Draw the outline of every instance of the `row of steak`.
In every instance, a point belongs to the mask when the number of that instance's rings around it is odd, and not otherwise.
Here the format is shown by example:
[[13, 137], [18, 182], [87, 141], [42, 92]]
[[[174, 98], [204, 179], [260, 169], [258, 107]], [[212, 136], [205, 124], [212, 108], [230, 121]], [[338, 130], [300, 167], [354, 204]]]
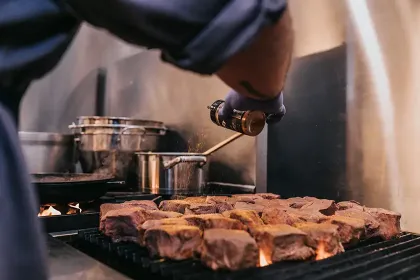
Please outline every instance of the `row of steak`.
[[222, 269], [235, 270], [258, 266], [262, 255], [268, 263], [290, 260], [301, 260], [314, 259], [321, 245], [326, 256], [330, 256], [343, 252], [345, 247], [356, 243], [360, 240], [373, 237], [380, 237], [386, 240], [397, 236], [400, 232], [400, 214], [379, 208], [367, 208], [354, 201], [336, 202], [329, 200], [310, 197], [282, 199], [276, 194], [256, 194], [250, 195], [191, 197], [181, 200], [167, 200], [160, 203], [159, 207], [152, 201], [130, 201], [119, 204], [102, 204], [101, 209], [100, 230], [115, 242], [128, 241], [147, 247], [151, 256], [179, 260], [191, 258], [200, 258], [205, 265], [215, 270]]

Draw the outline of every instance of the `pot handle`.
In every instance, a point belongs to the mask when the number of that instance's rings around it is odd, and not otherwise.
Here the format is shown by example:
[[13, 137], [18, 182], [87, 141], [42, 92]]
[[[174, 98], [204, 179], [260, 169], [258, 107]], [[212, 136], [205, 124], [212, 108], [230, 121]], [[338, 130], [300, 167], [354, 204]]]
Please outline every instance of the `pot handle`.
[[207, 160], [207, 157], [205, 156], [180, 156], [168, 161], [167, 161], [163, 163], [163, 167], [166, 169], [168, 169], [172, 168], [178, 164], [184, 162], [192, 162], [199, 163], [202, 165], [206, 164]]

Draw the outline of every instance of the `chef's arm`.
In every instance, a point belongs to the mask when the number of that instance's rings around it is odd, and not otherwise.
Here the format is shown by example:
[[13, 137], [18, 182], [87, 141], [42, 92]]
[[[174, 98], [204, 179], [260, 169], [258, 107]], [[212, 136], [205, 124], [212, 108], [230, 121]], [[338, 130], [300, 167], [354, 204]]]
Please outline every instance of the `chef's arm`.
[[264, 99], [277, 95], [283, 86], [284, 78], [289, 64], [292, 45], [290, 25], [290, 18], [287, 11], [287, 0], [281, 0], [213, 0], [209, 1], [189, 0], [55, 0], [61, 2], [76, 16], [100, 28], [104, 28], [128, 42], [138, 45], [161, 50], [163, 60], [183, 69], [206, 75], [215, 73], [228, 85], [239, 92], [253, 98]]
[[293, 48], [293, 35], [290, 16], [288, 10], [286, 10], [279, 21], [273, 25], [264, 27], [253, 41], [248, 47], [231, 57], [227, 61], [216, 74], [228, 85], [236, 91], [251, 98], [264, 100], [274, 98], [280, 93], [283, 88], [287, 73], [290, 65]]

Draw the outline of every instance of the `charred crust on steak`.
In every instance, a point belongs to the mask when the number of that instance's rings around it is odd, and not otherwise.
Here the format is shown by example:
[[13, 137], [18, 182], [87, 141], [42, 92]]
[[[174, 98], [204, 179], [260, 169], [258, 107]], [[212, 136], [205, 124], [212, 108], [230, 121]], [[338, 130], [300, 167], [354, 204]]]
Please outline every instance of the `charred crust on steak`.
[[200, 251], [201, 251], [201, 261], [208, 267], [214, 270], [224, 269], [233, 271], [257, 266], [259, 259], [259, 250], [255, 240], [245, 231], [239, 230], [213, 229], [209, 229], [204, 232], [203, 241]]
[[362, 211], [364, 207], [359, 202], [351, 200], [352, 201], [346, 201], [338, 202], [337, 205], [338, 210], [340, 210], [355, 209]]
[[280, 195], [271, 193], [256, 193], [255, 195], [262, 197], [263, 199], [270, 200], [279, 199], [281, 198]]
[[365, 227], [365, 233], [363, 237], [365, 238], [369, 238], [380, 235], [379, 234], [379, 230], [380, 224], [372, 215], [367, 212], [362, 211], [352, 208], [345, 210], [340, 210], [336, 212], [336, 215], [341, 216], [360, 219], [364, 221]]
[[184, 260], [193, 257], [196, 251], [198, 250], [202, 240], [202, 235], [201, 231], [198, 227], [181, 225], [161, 225], [147, 229], [144, 235], [144, 242], [150, 253], [151, 257], [161, 257], [176, 260]]

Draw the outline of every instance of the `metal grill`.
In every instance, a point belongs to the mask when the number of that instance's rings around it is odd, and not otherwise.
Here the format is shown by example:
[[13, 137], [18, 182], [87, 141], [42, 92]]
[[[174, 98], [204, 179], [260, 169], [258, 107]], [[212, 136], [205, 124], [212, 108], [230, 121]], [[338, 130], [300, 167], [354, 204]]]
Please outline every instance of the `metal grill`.
[[363, 241], [356, 247], [348, 250], [342, 254], [320, 261], [296, 262], [288, 262], [276, 263], [266, 267], [248, 269], [235, 272], [215, 272], [203, 266], [199, 260], [172, 261], [161, 259], [150, 259], [146, 249], [132, 243], [114, 243], [107, 237], [103, 235], [97, 229], [79, 230], [77, 241], [72, 245], [134, 279], [147, 279], [144, 277], [152, 277], [156, 279], [191, 280], [218, 280], [277, 279], [281, 280], [298, 279], [324, 280], [331, 279], [420, 279], [420, 235], [409, 233], [403, 233], [399, 238], [388, 241], [377, 241], [373, 240]]

